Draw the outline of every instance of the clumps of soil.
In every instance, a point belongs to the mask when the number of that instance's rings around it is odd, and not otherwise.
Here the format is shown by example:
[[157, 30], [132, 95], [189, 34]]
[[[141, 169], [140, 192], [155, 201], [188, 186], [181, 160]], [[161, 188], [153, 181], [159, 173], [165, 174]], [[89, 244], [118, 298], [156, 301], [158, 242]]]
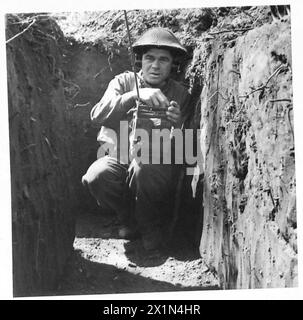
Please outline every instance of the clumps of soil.
[[[76, 13], [64, 13], [64, 19], [60, 14], [53, 16], [57, 19], [58, 23], [67, 37], [73, 38], [80, 42], [91, 43], [100, 42], [106, 46], [110, 46], [114, 43], [121, 45], [128, 46], [128, 37], [126, 29], [124, 12], [122, 10], [116, 11], [113, 10], [109, 11], [92, 12]], [[208, 9], [181, 9], [177, 10], [132, 10], [127, 12], [127, 16], [130, 28], [132, 38], [135, 39], [149, 28], [159, 26], [171, 29], [181, 39], [188, 37], [188, 34], [199, 36], [201, 32], [205, 31], [211, 27], [214, 17], [212, 10]], [[193, 23], [188, 23], [190, 21]]]
[[[192, 38], [193, 52], [192, 62], [188, 66], [186, 72], [186, 77], [189, 81], [192, 88], [195, 82], [199, 82], [201, 86], [205, 84], [207, 76], [205, 75], [206, 71], [206, 64], [210, 56], [213, 51], [214, 45], [220, 43], [220, 46], [216, 46], [216, 50], [218, 50], [218, 56], [222, 56], [225, 50], [234, 46], [237, 38], [258, 27], [273, 20], [270, 14], [270, 8], [267, 6], [254, 6], [252, 7], [223, 7], [211, 9], [213, 18], [212, 25], [206, 30], [196, 37], [192, 37], [192, 33], [188, 33], [188, 38]], [[188, 24], [191, 25], [191, 20], [187, 20]]]
[[[131, 10], [127, 12], [128, 19], [132, 38], [135, 39], [149, 28], [158, 26], [171, 29], [181, 42], [185, 46], [192, 49], [205, 39], [209, 39], [208, 33], [221, 31], [227, 27], [229, 30], [243, 28], [255, 28], [271, 20], [269, 7], [228, 7], [226, 8], [206, 8], [184, 9], [144, 10]], [[110, 11], [71, 13], [58, 13], [52, 15], [57, 21], [66, 37], [73, 39], [81, 43], [101, 43], [105, 48], [110, 48], [116, 45], [121, 46], [128, 46], [128, 38], [126, 29], [124, 12], [122, 10]]]

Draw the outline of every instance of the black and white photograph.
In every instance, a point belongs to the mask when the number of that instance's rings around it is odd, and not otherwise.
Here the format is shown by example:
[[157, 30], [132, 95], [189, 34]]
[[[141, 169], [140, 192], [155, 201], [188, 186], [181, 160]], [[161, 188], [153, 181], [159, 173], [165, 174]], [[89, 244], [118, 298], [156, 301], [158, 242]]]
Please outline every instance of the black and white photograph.
[[297, 221], [297, 143], [301, 143], [294, 124], [300, 127], [300, 120], [295, 115], [300, 105], [300, 92], [294, 91], [294, 43], [292, 18], [294, 9], [293, 3], [229, 5], [227, 0], [225, 5], [201, 5], [155, 8], [127, 7], [92, 10], [43, 10], [7, 11], [3, 13], [5, 24], [5, 112], [3, 116], [7, 129], [8, 184], [4, 187], [9, 197], [9, 209], [3, 212], [9, 219], [11, 234], [10, 246], [12, 293], [13, 298], [138, 294], [164, 293], [195, 292], [198, 300], [201, 294], [260, 289], [294, 289], [299, 287]]

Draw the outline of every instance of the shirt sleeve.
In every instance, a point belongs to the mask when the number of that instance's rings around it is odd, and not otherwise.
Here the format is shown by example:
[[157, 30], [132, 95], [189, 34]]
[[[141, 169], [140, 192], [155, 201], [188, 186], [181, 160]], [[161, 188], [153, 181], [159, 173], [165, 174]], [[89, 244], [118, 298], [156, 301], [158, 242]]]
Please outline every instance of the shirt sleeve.
[[126, 94], [126, 93], [130, 91], [130, 85], [126, 83], [127, 81], [126, 76], [120, 75], [111, 80], [102, 98], [93, 108], [90, 115], [93, 123], [107, 127], [114, 128], [119, 125], [119, 121], [126, 117], [126, 113], [132, 106], [134, 102], [131, 98], [130, 100]]

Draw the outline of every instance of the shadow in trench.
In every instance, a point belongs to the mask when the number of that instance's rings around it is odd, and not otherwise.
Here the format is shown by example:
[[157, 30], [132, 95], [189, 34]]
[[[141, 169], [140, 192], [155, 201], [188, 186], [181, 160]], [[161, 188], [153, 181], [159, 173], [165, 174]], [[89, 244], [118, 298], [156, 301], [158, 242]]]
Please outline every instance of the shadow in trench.
[[75, 236], [78, 238], [90, 238], [111, 239], [119, 239], [118, 231], [120, 226], [117, 217], [112, 212], [102, 211], [99, 208], [99, 212], [97, 211], [82, 214], [78, 216], [76, 224]]
[[[168, 257], [173, 257], [180, 261], [192, 261], [200, 258], [198, 246], [190, 240], [189, 240], [187, 236], [180, 233], [176, 232], [175, 236], [171, 239], [164, 249], [159, 252], [154, 253], [146, 252], [143, 247], [142, 240], [140, 235], [135, 239], [125, 242], [124, 246], [125, 250], [125, 254], [129, 261], [136, 264], [137, 266], [146, 267], [151, 267], [158, 266], [164, 263]], [[76, 239], [87, 239], [91, 238], [107, 240], [120, 239], [118, 232], [120, 226], [116, 216], [109, 212], [101, 212], [101, 211], [78, 216], [76, 227]]]
[[117, 268], [111, 265], [89, 261], [83, 258], [79, 251], [75, 251], [69, 262], [59, 288], [53, 295], [75, 295], [98, 294], [121, 293], [132, 293], [155, 292], [187, 291], [202, 290], [210, 290], [219, 289], [215, 286], [197, 287], [184, 287], [180, 285], [175, 285], [162, 281], [160, 281], [144, 277], [139, 274], [134, 274]]
[[125, 250], [125, 254], [130, 261], [134, 263], [138, 266], [145, 267], [151, 267], [158, 266], [164, 263], [169, 257], [174, 258], [180, 261], [191, 261], [199, 259], [200, 257], [198, 249], [191, 243], [186, 240], [188, 239], [180, 238], [175, 241], [170, 241], [165, 247], [160, 250], [148, 252], [144, 249], [143, 244], [141, 238], [134, 240], [130, 241], [124, 244]]
[[216, 277], [212, 275], [201, 259], [197, 246], [192, 241], [186, 241], [186, 234], [177, 232], [170, 245], [159, 255], [153, 256], [145, 251], [140, 237], [131, 241], [122, 239], [118, 236], [119, 224], [115, 215], [109, 212], [100, 212], [92, 212], [79, 215], [76, 224], [76, 235], [74, 243], [74, 251], [66, 266], [64, 275], [61, 279], [58, 291], [50, 295], [74, 295], [97, 294], [179, 291], [210, 290], [219, 289]]

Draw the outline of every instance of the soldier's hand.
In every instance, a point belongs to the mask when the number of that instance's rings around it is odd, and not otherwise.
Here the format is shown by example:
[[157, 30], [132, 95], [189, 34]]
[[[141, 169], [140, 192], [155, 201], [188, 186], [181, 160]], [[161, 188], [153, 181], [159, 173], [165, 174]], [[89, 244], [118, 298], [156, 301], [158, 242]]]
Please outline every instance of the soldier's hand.
[[168, 108], [166, 113], [168, 120], [169, 120], [178, 126], [181, 124], [181, 112], [180, 107], [176, 101], [171, 101]]
[[169, 102], [167, 98], [162, 92], [160, 89], [156, 88], [143, 88], [139, 90], [140, 98], [140, 100], [144, 102], [149, 106], [153, 108], [159, 108], [164, 109], [166, 110], [169, 105]]

